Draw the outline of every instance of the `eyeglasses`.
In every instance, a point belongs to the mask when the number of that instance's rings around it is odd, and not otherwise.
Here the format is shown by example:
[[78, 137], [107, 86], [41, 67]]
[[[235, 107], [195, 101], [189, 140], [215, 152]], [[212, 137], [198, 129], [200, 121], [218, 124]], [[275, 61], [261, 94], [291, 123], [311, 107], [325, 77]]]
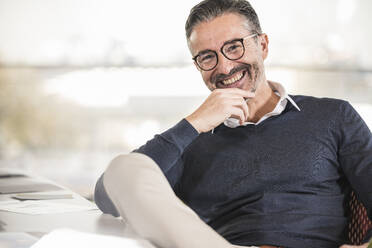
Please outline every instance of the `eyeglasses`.
[[[220, 50], [221, 52], [224, 56], [225, 57], [230, 60], [237, 60], [243, 57], [243, 56], [245, 52], [244, 42], [243, 42], [245, 39], [252, 38], [258, 35], [257, 33], [239, 39], [235, 39], [231, 41], [226, 42], [221, 48]], [[213, 70], [217, 65], [218, 63], [218, 59], [217, 52], [213, 50], [204, 50], [192, 58], [196, 63], [198, 67], [202, 70], [207, 71]]]

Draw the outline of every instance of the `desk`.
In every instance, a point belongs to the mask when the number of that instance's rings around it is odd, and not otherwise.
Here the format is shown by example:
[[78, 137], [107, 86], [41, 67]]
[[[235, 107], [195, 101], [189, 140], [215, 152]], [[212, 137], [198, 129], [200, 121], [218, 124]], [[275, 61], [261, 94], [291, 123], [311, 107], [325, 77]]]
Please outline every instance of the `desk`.
[[0, 225], [0, 232], [25, 232], [37, 237], [39, 237], [55, 229], [62, 228], [69, 228], [81, 231], [94, 233], [128, 237], [128, 231], [125, 224], [122, 220], [115, 218], [110, 215], [102, 214], [102, 212], [98, 210], [88, 210], [90, 211], [85, 211], [69, 213], [55, 214], [32, 215], [13, 213], [12, 212], [0, 211], [0, 219], [5, 225]]
[[[103, 214], [100, 210], [97, 209], [93, 210], [65, 213], [32, 215], [10, 212], [0, 210], [0, 233], [10, 232], [25, 233], [32, 235], [34, 237], [39, 238], [45, 234], [50, 232], [55, 229], [66, 228], [73, 229], [79, 231], [100, 234], [127, 237], [135, 237], [135, 234], [128, 228], [124, 221], [118, 218], [112, 217], [114, 216]], [[71, 199], [58, 200], [66, 203], [81, 204], [90, 204], [86, 199], [75, 193], [59, 185], [57, 185], [67, 192], [71, 193], [74, 197]]]

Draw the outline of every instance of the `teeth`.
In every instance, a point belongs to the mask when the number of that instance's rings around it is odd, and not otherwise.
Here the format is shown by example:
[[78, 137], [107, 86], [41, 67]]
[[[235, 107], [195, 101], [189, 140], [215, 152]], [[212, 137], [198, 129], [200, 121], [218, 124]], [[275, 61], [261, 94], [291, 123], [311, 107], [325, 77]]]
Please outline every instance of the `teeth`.
[[242, 78], [243, 74], [243, 72], [239, 72], [237, 75], [232, 78], [225, 80], [223, 80], [223, 84], [225, 85], [229, 85], [234, 83]]

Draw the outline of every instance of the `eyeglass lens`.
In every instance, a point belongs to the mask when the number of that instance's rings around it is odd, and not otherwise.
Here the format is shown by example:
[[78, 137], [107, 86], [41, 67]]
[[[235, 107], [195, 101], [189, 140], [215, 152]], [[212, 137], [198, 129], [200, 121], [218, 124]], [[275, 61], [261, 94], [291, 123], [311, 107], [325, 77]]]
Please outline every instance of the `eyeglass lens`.
[[[221, 50], [224, 56], [228, 59], [232, 60], [236, 60], [242, 57], [244, 53], [244, 47], [242, 41], [243, 40], [237, 40], [224, 44], [224, 45]], [[216, 52], [212, 51], [208, 51], [208, 52], [201, 54], [197, 57], [197, 61], [196, 61], [201, 69], [206, 70], [210, 70], [214, 68], [217, 64], [218, 61]]]

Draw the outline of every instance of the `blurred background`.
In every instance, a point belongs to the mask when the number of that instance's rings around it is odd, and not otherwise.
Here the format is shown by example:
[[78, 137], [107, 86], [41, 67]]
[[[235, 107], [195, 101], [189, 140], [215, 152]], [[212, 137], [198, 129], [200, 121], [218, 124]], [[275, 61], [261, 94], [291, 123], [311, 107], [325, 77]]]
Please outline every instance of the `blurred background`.
[[[184, 24], [190, 8], [198, 2], [194, 0], [182, 1], [162, 0], [158, 1], [82, 0], [0, 0], [0, 167], [16, 168], [46, 177], [72, 189], [86, 197], [91, 198], [95, 182], [113, 157], [121, 153], [127, 153], [176, 123], [199, 106], [209, 93], [193, 64], [185, 41]], [[340, 98], [350, 101], [371, 128], [372, 120], [372, 1], [366, 0], [299, 0], [250, 0], [260, 18], [263, 30], [270, 36], [270, 52], [266, 64], [268, 78], [283, 83], [290, 93]]]

